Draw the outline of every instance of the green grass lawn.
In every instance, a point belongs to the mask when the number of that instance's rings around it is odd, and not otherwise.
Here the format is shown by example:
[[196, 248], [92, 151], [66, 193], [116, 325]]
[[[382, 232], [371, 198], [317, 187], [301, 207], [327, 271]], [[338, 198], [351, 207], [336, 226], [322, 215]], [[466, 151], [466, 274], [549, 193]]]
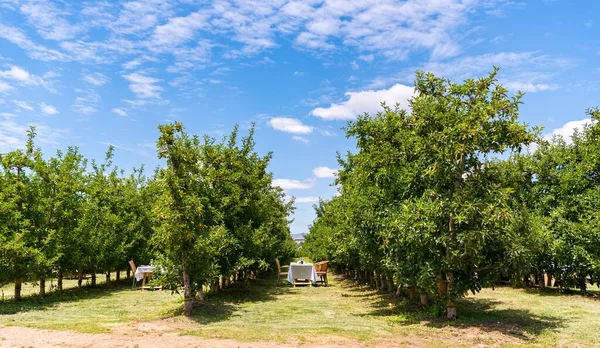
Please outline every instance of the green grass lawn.
[[253, 280], [249, 287], [240, 284], [219, 294], [209, 295], [205, 304], [196, 310], [192, 321], [180, 317], [181, 296], [164, 291], [146, 291], [132, 290], [125, 283], [108, 289], [102, 287], [66, 290], [63, 295], [52, 295], [43, 300], [35, 296], [28, 296], [20, 303], [6, 301], [0, 304], [0, 325], [10, 325], [52, 329], [69, 329], [86, 332], [108, 332], [118, 323], [170, 318], [169, 325], [185, 335], [195, 335], [208, 338], [226, 338], [243, 341], [312, 342], [344, 343], [357, 341], [366, 344], [406, 343], [429, 346], [516, 345], [541, 346], [592, 346], [600, 341], [600, 301], [592, 297], [558, 294], [552, 291], [526, 290], [503, 287], [485, 290], [458, 302], [459, 319], [453, 323], [437, 318], [406, 300], [398, 300], [393, 294], [382, 294], [340, 278], [330, 277], [330, 287], [313, 287], [293, 288], [282, 286], [274, 287], [275, 279]]
[[[40, 288], [39, 283], [30, 282], [28, 283], [23, 283], [21, 292], [22, 296], [34, 295], [39, 293]], [[9, 283], [2, 286], [0, 286], [0, 299], [8, 299], [13, 297], [14, 293], [14, 283]], [[78, 279], [74, 278], [63, 278], [63, 289], [77, 288], [78, 284]], [[49, 293], [55, 290], [57, 286], [57, 282], [56, 278], [46, 279], [45, 289], [47, 293]], [[104, 284], [105, 280], [105, 274], [97, 274], [97, 285]], [[82, 282], [82, 285], [91, 285], [91, 278], [89, 274], [86, 274]], [[111, 281], [114, 281], [116, 276], [116, 272], [111, 272]], [[127, 276], [125, 271], [120, 272], [120, 277], [123, 279]]]

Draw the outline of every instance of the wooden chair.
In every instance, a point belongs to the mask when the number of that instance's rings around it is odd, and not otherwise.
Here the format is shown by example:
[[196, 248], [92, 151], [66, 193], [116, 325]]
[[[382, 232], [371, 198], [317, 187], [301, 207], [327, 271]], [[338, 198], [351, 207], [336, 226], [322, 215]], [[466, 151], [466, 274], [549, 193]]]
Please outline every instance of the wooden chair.
[[129, 260], [128, 262], [132, 270], [133, 277], [133, 281], [132, 288], [135, 288], [136, 282], [135, 273], [137, 269], [133, 260]]
[[280, 279], [281, 276], [285, 276], [287, 279], [288, 273], [289, 272], [282, 272], [282, 269], [285, 268], [289, 269], [289, 265], [287, 265], [281, 266], [278, 258], [275, 259], [275, 260], [277, 268], [278, 277], [277, 279], [276, 286], [278, 286]]
[[315, 268], [317, 275], [320, 279], [320, 282], [328, 286], [327, 272], [328, 270], [328, 261], [322, 261], [315, 264]]

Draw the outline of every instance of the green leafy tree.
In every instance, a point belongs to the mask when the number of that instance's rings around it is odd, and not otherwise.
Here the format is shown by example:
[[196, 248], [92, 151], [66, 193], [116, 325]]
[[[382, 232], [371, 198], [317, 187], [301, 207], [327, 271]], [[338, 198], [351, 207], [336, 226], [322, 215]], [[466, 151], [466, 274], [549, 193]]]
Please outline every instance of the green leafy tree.
[[597, 283], [600, 279], [600, 214], [597, 208], [600, 197], [600, 125], [600, 111], [596, 108], [588, 110], [591, 122], [574, 134], [570, 144], [560, 137], [548, 142], [543, 142], [533, 156], [535, 163], [534, 207], [551, 234], [544, 253], [539, 256], [544, 262], [541, 266], [562, 285], [566, 287], [574, 286], [586, 290], [588, 278]]
[[[469, 291], [476, 292], [497, 276], [504, 265], [502, 256], [506, 249], [506, 232], [515, 211], [512, 207], [514, 189], [498, 177], [503, 167], [495, 163], [494, 157], [505, 152], [519, 152], [522, 147], [536, 140], [538, 134], [517, 120], [521, 94], [510, 97], [506, 89], [496, 82], [497, 69], [487, 77], [467, 80], [460, 85], [422, 72], [417, 73], [414, 98], [410, 102], [410, 112], [385, 106], [383, 111], [375, 116], [363, 115], [346, 127], [347, 136], [356, 138], [358, 151], [340, 160], [341, 168], [337, 182], [342, 186], [346, 220], [350, 221], [349, 234], [354, 237], [341, 239], [358, 250], [360, 262], [387, 272], [392, 272], [399, 282], [437, 294], [440, 302], [448, 305], [448, 317], [455, 317], [454, 300]], [[515, 233], [529, 233], [516, 229]]]
[[2, 185], [0, 189], [0, 230], [1, 234], [0, 247], [0, 281], [6, 281], [11, 280], [15, 282], [14, 298], [20, 301], [22, 283], [39, 270], [38, 266], [43, 262], [43, 255], [37, 247], [41, 226], [38, 207], [36, 200], [38, 196], [38, 185], [32, 177], [31, 173], [35, 160], [39, 155], [34, 145], [35, 131], [32, 127], [28, 132], [28, 139], [25, 151], [20, 149], [1, 155], [0, 160], [2, 164]]
[[[215, 200], [212, 182], [214, 173], [204, 162], [206, 147], [201, 148], [199, 138], [195, 136], [191, 137], [186, 133], [182, 124], [177, 122], [173, 124], [158, 126], [161, 133], [157, 144], [159, 158], [167, 159], [167, 167], [159, 171], [157, 181], [162, 193], [155, 206], [154, 211], [158, 221], [156, 240], [157, 244], [164, 252], [166, 261], [172, 266], [166, 271], [174, 271], [182, 275], [181, 280], [184, 290], [184, 314], [189, 317], [192, 312], [195, 289], [202, 291], [202, 286], [216, 275], [214, 260], [227, 236], [222, 221], [222, 213], [215, 208]], [[206, 145], [212, 145], [211, 141], [206, 139]]]

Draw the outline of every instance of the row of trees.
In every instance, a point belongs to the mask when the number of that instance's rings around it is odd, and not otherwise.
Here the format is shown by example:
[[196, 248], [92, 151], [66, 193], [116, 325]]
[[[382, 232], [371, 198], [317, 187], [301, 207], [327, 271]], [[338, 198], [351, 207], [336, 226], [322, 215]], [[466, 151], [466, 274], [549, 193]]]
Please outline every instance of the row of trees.
[[151, 179], [144, 176], [142, 167], [127, 175], [112, 163], [114, 148], [110, 146], [103, 163], [89, 162], [74, 147], [45, 160], [40, 149], [35, 147], [35, 130], [31, 128], [26, 148], [0, 155], [0, 283], [15, 281], [15, 298], [19, 300], [23, 281], [39, 281], [40, 293], [44, 295], [46, 279], [57, 277], [58, 290], [62, 290], [62, 278], [67, 275], [78, 275], [80, 287], [84, 274], [90, 274], [95, 285], [96, 273], [105, 273], [110, 284], [110, 272], [128, 269], [127, 261], [131, 259], [141, 262], [155, 261], [165, 271], [159, 280], [168, 288], [176, 290], [183, 286], [186, 300], [186, 314], [190, 314], [193, 301], [202, 295], [203, 286], [211, 284], [218, 278], [227, 279], [241, 272], [245, 275], [267, 269], [270, 261], [276, 257], [291, 257], [295, 251], [295, 244], [289, 232], [287, 217], [292, 210], [292, 202], [286, 202], [280, 188], [272, 186], [272, 175], [266, 170], [272, 154], [262, 157], [254, 150], [253, 131], [239, 143], [237, 127], [221, 144], [206, 136], [201, 143], [198, 136], [189, 136], [180, 122], [159, 127], [158, 157], [166, 159], [166, 167], [157, 169]]
[[106, 273], [106, 281], [110, 284], [110, 272], [123, 269], [129, 259], [148, 259], [151, 252], [148, 241], [152, 233], [151, 217], [147, 208], [151, 201], [149, 187], [141, 169], [134, 169], [133, 174], [126, 176], [111, 161], [114, 149], [110, 147], [102, 164], [91, 161], [91, 170], [88, 170], [88, 162], [76, 148], [69, 147], [65, 152], [58, 151], [54, 157], [44, 160], [41, 149], [34, 147], [35, 129], [29, 131], [26, 148], [0, 155], [0, 266], [0, 283], [15, 281], [14, 299], [21, 299], [21, 286], [24, 281], [39, 280], [41, 296], [45, 295], [46, 279], [56, 277], [58, 290], [62, 290], [63, 277], [77, 275], [80, 287], [84, 273], [91, 274], [93, 285], [96, 281], [96, 273]]
[[187, 134], [181, 123], [159, 126], [161, 133], [158, 142], [158, 156], [167, 160], [166, 167], [158, 171], [156, 181], [160, 194], [154, 207], [154, 213], [157, 218], [157, 244], [162, 252], [162, 264], [167, 265], [171, 288], [184, 284], [184, 314], [190, 315], [195, 302], [202, 299], [203, 286], [223, 279], [227, 280], [240, 272], [253, 273], [268, 269], [271, 262], [277, 257], [289, 258], [294, 255], [296, 248], [288, 227], [288, 215], [293, 211], [293, 201], [286, 202], [282, 189], [272, 184], [272, 174], [266, 171], [272, 155], [261, 156], [255, 151], [254, 130], [239, 143], [237, 126], [227, 140], [220, 143], [209, 137], [201, 138]]
[[[338, 157], [341, 169], [336, 180], [341, 194], [315, 207], [317, 216], [303, 245], [303, 251], [315, 259], [329, 259], [333, 265], [361, 279], [370, 280], [379, 286], [396, 289], [400, 294], [404, 286], [413, 294], [418, 289], [423, 295], [434, 294], [440, 315], [445, 309], [449, 319], [456, 316], [455, 300], [470, 291], [474, 293], [505, 276], [517, 281], [532, 274], [540, 275], [546, 273], [565, 285], [575, 285], [585, 288], [586, 279], [597, 282], [600, 275], [600, 213], [597, 208], [600, 197], [600, 126], [597, 122], [574, 135], [572, 144], [558, 139], [549, 142], [539, 138], [540, 130], [519, 122], [518, 117], [521, 94], [510, 96], [505, 88], [496, 81], [497, 68], [489, 76], [457, 84], [430, 74], [418, 73], [415, 84], [416, 95], [410, 102], [410, 111], [387, 107], [375, 116], [363, 115], [346, 126], [347, 136], [356, 138], [357, 152]], [[594, 121], [600, 119], [599, 110], [588, 111]], [[523, 151], [537, 145], [537, 151]]]

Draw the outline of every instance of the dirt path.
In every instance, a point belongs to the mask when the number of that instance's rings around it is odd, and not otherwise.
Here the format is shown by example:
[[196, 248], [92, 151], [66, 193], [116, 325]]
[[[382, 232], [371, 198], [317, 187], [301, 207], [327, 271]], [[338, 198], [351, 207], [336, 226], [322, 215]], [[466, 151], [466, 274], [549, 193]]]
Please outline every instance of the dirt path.
[[[83, 347], [106, 348], [111, 347], [129, 347], [133, 348], [142, 347], [146, 348], [189, 347], [216, 347], [223, 348], [278, 347], [301, 347], [305, 348], [322, 347], [338, 348], [347, 347], [364, 347], [356, 343], [350, 342], [343, 344], [327, 344], [323, 345], [317, 344], [282, 344], [275, 342], [241, 342], [225, 339], [206, 339], [190, 336], [182, 336], [157, 322], [132, 323], [113, 333], [95, 334], [78, 333], [73, 331], [58, 331], [19, 327], [12, 327], [0, 326], [0, 347], [42, 347], [46, 348]], [[130, 331], [125, 334], [126, 329]]]

